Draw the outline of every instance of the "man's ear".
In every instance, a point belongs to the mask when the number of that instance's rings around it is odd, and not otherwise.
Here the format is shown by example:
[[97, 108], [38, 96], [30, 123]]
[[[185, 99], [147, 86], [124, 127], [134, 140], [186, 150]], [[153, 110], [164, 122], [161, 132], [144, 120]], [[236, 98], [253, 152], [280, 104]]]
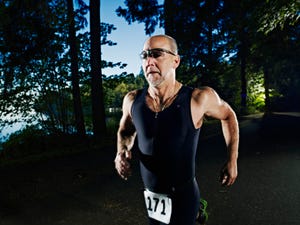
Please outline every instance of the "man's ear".
[[181, 56], [177, 55], [174, 60], [174, 69], [176, 69], [180, 64], [180, 57]]

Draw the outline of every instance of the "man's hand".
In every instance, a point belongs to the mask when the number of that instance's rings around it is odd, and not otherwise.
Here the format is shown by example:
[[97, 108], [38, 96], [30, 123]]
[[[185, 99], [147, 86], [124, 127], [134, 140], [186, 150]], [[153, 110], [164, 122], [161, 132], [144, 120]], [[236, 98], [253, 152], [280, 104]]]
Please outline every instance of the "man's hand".
[[238, 174], [237, 167], [237, 163], [236, 161], [232, 162], [228, 161], [224, 166], [221, 171], [220, 176], [220, 181], [223, 186], [230, 186], [234, 183], [236, 179]]
[[125, 180], [129, 179], [128, 178], [131, 174], [131, 170], [129, 160], [131, 159], [132, 155], [131, 156], [131, 151], [124, 151], [122, 152], [118, 152], [114, 161], [115, 163], [115, 167], [119, 175]]

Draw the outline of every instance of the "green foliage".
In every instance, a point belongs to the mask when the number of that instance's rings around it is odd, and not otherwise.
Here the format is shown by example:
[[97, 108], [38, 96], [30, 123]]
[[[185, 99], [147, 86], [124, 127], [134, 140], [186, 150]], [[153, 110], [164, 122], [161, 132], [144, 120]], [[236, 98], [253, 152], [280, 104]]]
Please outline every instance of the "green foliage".
[[2, 144], [2, 149], [0, 152], [0, 161], [8, 161], [21, 159], [28, 158], [39, 155], [43, 157], [54, 155], [60, 155], [65, 154], [68, 152], [74, 152], [78, 151], [78, 149], [83, 147], [87, 148], [85, 142], [79, 137], [75, 135], [71, 135], [63, 133], [49, 134], [43, 129], [41, 129], [37, 126], [27, 126], [22, 130], [18, 131], [11, 135], [7, 141]]
[[263, 83], [264, 81], [263, 74], [262, 72], [260, 73], [255, 73], [249, 74], [248, 79], [248, 88], [247, 93], [248, 93], [247, 97], [248, 111], [250, 113], [255, 113], [259, 111], [264, 111], [265, 103], [265, 91]]
[[159, 20], [158, 15], [161, 15], [162, 11], [162, 6], [158, 4], [158, 0], [126, 0], [124, 1], [125, 5], [129, 8], [125, 9], [120, 7], [116, 10], [118, 16], [123, 16], [128, 22], [130, 24], [136, 21], [145, 23], [145, 33], [148, 35], [152, 34], [155, 30], [155, 27], [159, 24]]
[[[72, 91], [70, 72], [70, 59], [68, 39], [68, 25], [66, 1], [60, 0], [49, 1], [38, 3], [32, 0], [21, 1], [21, 0], [13, 1], [1, 1], [0, 6], [0, 11], [4, 19], [0, 21], [0, 35], [1, 39], [0, 52], [0, 114], [1, 118], [0, 123], [1, 128], [18, 121], [33, 122], [38, 122], [43, 128], [52, 133], [60, 132], [71, 133], [75, 131], [75, 125], [74, 112], [72, 100]], [[88, 128], [90, 129], [91, 118], [90, 89], [90, 32], [79, 32], [77, 36], [77, 41], [80, 51], [78, 52], [79, 66], [80, 85], [83, 90], [82, 96], [84, 99], [83, 107], [86, 114]], [[83, 0], [77, 1], [75, 13], [75, 26], [78, 31], [87, 25], [87, 21], [85, 16], [87, 12], [87, 7]], [[116, 29], [113, 24], [101, 23], [101, 45], [117, 45], [108, 39], [108, 35]], [[126, 64], [120, 62], [114, 63], [103, 60], [101, 64], [103, 68], [108, 67], [116, 67], [125, 68]]]
[[51, 133], [63, 132], [66, 133], [72, 133], [74, 128], [72, 124], [73, 117], [72, 108], [72, 98], [70, 89], [65, 89], [57, 91], [45, 91], [41, 97], [36, 102], [34, 106], [35, 112], [41, 117], [37, 117], [39, 124], [46, 130]]
[[121, 114], [114, 113], [113, 116], [109, 117], [107, 120], [107, 126], [108, 134], [106, 134], [110, 137], [116, 137], [117, 131], [119, 126], [119, 122], [121, 117]]
[[106, 123], [107, 125], [108, 135], [113, 136], [116, 134], [121, 116], [121, 109], [124, 96], [130, 91], [143, 88], [147, 85], [146, 81], [143, 74], [135, 76], [132, 74], [122, 74], [122, 75], [106, 77], [104, 80], [103, 85], [105, 97], [106, 111], [107, 119]]
[[32, 127], [26, 127], [25, 129], [18, 131], [11, 135], [7, 141], [3, 144], [3, 150], [1, 151], [1, 155], [6, 157], [7, 158], [20, 158], [26, 155], [35, 154], [37, 150], [36, 146], [41, 146], [42, 144], [42, 140], [46, 135], [46, 133], [42, 130], [41, 130], [34, 126], [30, 126]]
[[146, 85], [146, 81], [143, 75], [134, 76], [133, 74], [124, 74], [120, 75], [107, 77], [104, 80], [103, 85], [104, 89], [105, 97], [106, 108], [121, 108], [123, 99], [126, 93], [133, 90], [142, 88]]
[[275, 0], [271, 1], [267, 0], [263, 9], [262, 10], [262, 15], [259, 20], [260, 24], [258, 31], [261, 31], [267, 34], [271, 32], [276, 29], [280, 28], [282, 31], [286, 25], [290, 25], [292, 26], [296, 25], [300, 18], [299, 9], [300, 11], [300, 2], [297, 0], [288, 0], [290, 1], [282, 0]]
[[[172, 36], [177, 40], [181, 57], [181, 66], [177, 71], [178, 79], [184, 83], [193, 86], [209, 85], [216, 89], [226, 100], [233, 103], [233, 107], [239, 111], [241, 107], [241, 93], [248, 92], [247, 101], [248, 113], [264, 109], [264, 93], [255, 91], [260, 84], [267, 83], [271, 85], [271, 98], [272, 106], [284, 105], [284, 109], [299, 109], [299, 82], [299, 64], [295, 61], [299, 55], [299, 0], [276, 0], [272, 1], [264, 0], [244, 0], [237, 3], [233, 1], [164, 1], [163, 5], [158, 5], [157, 1], [147, 1], [125, 0], [126, 8], [118, 8], [118, 15], [124, 17], [129, 24], [136, 21], [145, 24], [146, 34], [150, 34], [154, 31], [153, 27], [159, 24], [165, 28], [166, 33]], [[261, 71], [269, 71], [269, 76], [264, 76], [262, 81], [261, 76], [255, 77]], [[147, 9], [153, 7], [154, 11], [147, 13]], [[282, 104], [284, 100], [287, 104]]]

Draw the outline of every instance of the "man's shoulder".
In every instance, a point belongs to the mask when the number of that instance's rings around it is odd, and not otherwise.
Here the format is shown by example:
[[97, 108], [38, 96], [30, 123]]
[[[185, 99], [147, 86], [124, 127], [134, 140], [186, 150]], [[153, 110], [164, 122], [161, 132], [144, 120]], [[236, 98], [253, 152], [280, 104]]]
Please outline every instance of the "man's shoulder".
[[134, 101], [136, 97], [140, 95], [143, 91], [145, 88], [141, 89], [139, 89], [133, 90], [129, 92], [125, 95], [125, 99], [128, 101]]
[[203, 87], [195, 88], [193, 90], [192, 97], [197, 99], [203, 97], [207, 95], [209, 95], [215, 92], [213, 88], [206, 86], [201, 86]]

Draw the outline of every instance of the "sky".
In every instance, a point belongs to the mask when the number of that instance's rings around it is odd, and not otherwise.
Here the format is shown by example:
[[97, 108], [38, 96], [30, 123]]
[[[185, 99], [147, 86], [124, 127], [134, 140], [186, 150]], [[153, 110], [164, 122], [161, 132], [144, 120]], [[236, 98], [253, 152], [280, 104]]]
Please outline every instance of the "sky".
[[[130, 25], [127, 23], [123, 17], [118, 17], [115, 11], [120, 5], [124, 9], [124, 0], [101, 0], [101, 22], [109, 23], [114, 25], [117, 29], [113, 31], [108, 37], [108, 39], [118, 44], [114, 46], [102, 46], [102, 60], [125, 63], [128, 65], [123, 69], [119, 69], [115, 68], [111, 69], [103, 69], [102, 73], [107, 76], [112, 75], [119, 74], [123, 72], [132, 73], [136, 75], [140, 73], [141, 67], [141, 61], [139, 57], [139, 54], [142, 50], [143, 45], [148, 36], [145, 35], [144, 24], [135, 22]], [[160, 34], [164, 33], [164, 30], [157, 27], [155, 34]]]

